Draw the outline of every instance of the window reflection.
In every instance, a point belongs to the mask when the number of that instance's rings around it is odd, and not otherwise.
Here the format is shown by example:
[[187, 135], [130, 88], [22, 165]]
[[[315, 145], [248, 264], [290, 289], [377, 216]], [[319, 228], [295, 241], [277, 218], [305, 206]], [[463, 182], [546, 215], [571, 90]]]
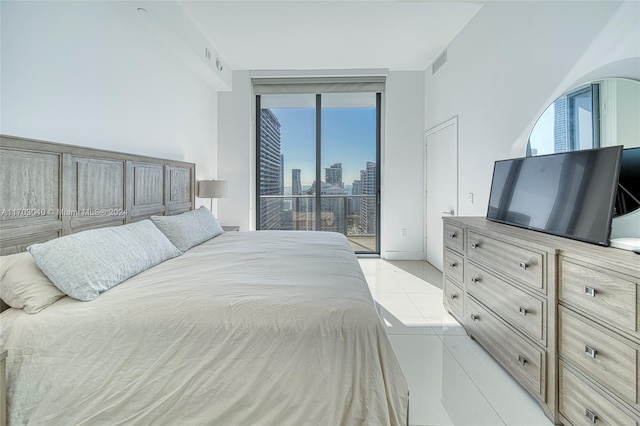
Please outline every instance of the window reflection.
[[574, 150], [579, 150], [623, 144], [626, 148], [640, 146], [640, 82], [624, 79], [606, 79], [578, 87], [555, 100], [544, 112], [537, 121], [530, 134], [526, 152], [527, 156], [543, 155]]

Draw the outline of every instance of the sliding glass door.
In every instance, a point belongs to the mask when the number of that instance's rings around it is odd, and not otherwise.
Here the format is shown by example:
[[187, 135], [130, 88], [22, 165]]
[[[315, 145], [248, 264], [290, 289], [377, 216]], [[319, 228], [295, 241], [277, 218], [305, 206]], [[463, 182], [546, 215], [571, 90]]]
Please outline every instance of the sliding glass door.
[[257, 192], [258, 214], [256, 228], [263, 230], [318, 230], [344, 233], [357, 253], [379, 253], [379, 185], [380, 107], [381, 95], [377, 93], [329, 93], [325, 94], [269, 94], [256, 96]]

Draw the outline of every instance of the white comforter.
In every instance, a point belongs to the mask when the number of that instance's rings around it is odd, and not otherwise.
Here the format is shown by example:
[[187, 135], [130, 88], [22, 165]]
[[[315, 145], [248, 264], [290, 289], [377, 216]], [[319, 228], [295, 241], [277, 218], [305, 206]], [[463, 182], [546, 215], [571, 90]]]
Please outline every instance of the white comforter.
[[13, 309], [1, 313], [0, 345], [7, 347], [9, 424], [84, 425], [166, 424], [171, 425], [406, 425], [408, 398], [407, 385], [383, 328], [358, 263], [345, 238], [341, 234], [294, 232], [228, 232], [134, 277], [87, 303], [64, 298], [35, 316]]

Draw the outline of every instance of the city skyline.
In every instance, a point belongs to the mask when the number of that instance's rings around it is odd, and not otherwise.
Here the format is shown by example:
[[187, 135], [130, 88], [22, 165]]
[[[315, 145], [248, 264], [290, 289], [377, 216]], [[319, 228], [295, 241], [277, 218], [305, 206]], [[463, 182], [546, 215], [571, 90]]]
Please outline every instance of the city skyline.
[[[260, 185], [259, 229], [278, 230], [317, 230], [341, 232], [345, 234], [371, 235], [377, 233], [377, 162], [363, 160], [366, 156], [350, 160], [352, 173], [345, 178], [343, 162], [335, 162], [324, 168], [324, 176], [317, 176], [317, 162], [307, 162], [307, 168], [313, 167], [314, 173], [306, 178], [314, 178], [310, 185], [302, 182], [303, 170], [294, 166], [300, 161], [291, 165], [283, 151], [283, 124], [271, 108], [263, 108], [261, 112], [260, 125], [259, 165]], [[341, 117], [337, 119], [329, 114], [328, 123], [339, 129], [340, 125], [354, 127], [354, 123]], [[350, 137], [347, 142], [343, 138], [340, 143], [333, 143], [341, 148], [351, 142], [351, 148], [357, 145], [352, 142], [358, 138]], [[319, 201], [310, 195], [319, 193], [323, 196]], [[291, 195], [290, 200], [273, 196]], [[285, 180], [290, 182], [289, 191], [285, 190]], [[351, 179], [351, 184], [345, 184], [345, 179]], [[350, 132], [338, 133], [348, 136]], [[315, 178], [320, 177], [319, 183]]]
[[[360, 178], [360, 170], [366, 167], [366, 162], [376, 161], [376, 119], [375, 108], [322, 108], [322, 136], [321, 169], [330, 168], [332, 164], [342, 164], [344, 186], [349, 189], [352, 182]], [[300, 180], [302, 187], [309, 187], [315, 180], [315, 108], [270, 108], [269, 110], [276, 116], [281, 126], [281, 148], [284, 159], [284, 188], [291, 190], [293, 169], [300, 169]]]

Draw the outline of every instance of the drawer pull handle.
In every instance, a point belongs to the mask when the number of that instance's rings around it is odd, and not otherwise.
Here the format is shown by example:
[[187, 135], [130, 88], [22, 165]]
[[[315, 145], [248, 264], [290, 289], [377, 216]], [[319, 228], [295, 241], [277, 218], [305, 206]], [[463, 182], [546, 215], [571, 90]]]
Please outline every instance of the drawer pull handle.
[[525, 262], [521, 262], [523, 261], [519, 262], [519, 267], [524, 270], [526, 270], [527, 269], [529, 265]]
[[457, 294], [451, 294], [451, 299], [455, 299], [459, 296]]
[[471, 314], [470, 317], [473, 321], [475, 321], [479, 319], [479, 317], [477, 315], [473, 314]]
[[524, 356], [520, 355], [518, 357], [518, 361], [521, 366], [523, 366], [527, 363], [527, 359]]
[[449, 232], [448, 234], [448, 238], [450, 239], [454, 239], [456, 237], [456, 233], [454, 232]]
[[587, 345], [585, 345], [585, 354], [594, 359], [597, 357], [597, 353], [598, 351], [594, 348], [591, 347]]
[[591, 287], [585, 286], [584, 293], [592, 297], [596, 297], [597, 292], [596, 289]]
[[476, 242], [472, 242], [474, 243], [471, 243], [471, 247], [472, 249], [476, 249], [480, 247], [480, 244]]
[[528, 312], [527, 312], [526, 308], [522, 307], [519, 307], [519, 312], [522, 316], [526, 316]]
[[589, 420], [591, 423], [596, 424], [596, 423], [598, 419], [598, 415], [594, 412], [588, 409], [585, 409], [585, 415]]
[[480, 278], [476, 277], [472, 277], [471, 280], [472, 283], [477, 283], [481, 281]]
[[454, 262], [450, 262], [449, 265], [449, 267], [453, 268], [457, 266], [458, 265]]

